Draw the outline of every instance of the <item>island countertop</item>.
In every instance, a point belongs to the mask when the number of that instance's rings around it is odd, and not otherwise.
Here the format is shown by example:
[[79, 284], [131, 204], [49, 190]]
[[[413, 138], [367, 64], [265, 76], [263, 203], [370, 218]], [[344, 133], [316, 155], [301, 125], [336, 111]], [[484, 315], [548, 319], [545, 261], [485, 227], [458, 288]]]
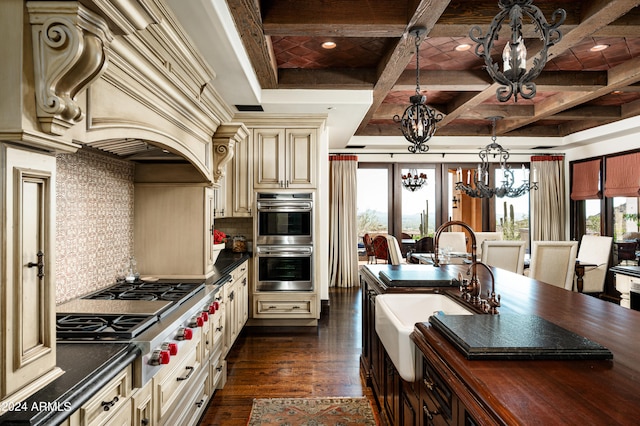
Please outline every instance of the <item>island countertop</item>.
[[[418, 323], [412, 335], [413, 341], [429, 361], [434, 363], [464, 403], [466, 399], [469, 405], [478, 404], [490, 415], [485, 422], [499, 424], [608, 424], [636, 424], [640, 414], [640, 313], [594, 297], [558, 288], [523, 276], [493, 268], [496, 279], [496, 292], [501, 295], [501, 311], [518, 314], [535, 315], [607, 347], [613, 354], [613, 360], [468, 360], [441, 334], [428, 323]], [[479, 269], [484, 295], [489, 284], [488, 275]], [[449, 265], [450, 269], [466, 270], [468, 268]], [[478, 413], [478, 420], [482, 419], [482, 413]]]

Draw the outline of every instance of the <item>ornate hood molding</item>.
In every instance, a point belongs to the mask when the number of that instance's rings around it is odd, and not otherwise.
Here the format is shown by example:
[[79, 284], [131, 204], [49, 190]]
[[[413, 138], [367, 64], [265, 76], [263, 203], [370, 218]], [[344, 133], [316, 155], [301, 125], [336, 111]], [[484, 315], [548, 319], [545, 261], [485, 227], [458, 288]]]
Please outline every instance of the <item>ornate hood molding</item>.
[[39, 2], [27, 2], [32, 32], [37, 109], [36, 113], [43, 131], [55, 135], [63, 135], [66, 130], [83, 119], [84, 114], [77, 101], [77, 96], [103, 73], [107, 65], [107, 50], [113, 38], [105, 20], [76, 2]]

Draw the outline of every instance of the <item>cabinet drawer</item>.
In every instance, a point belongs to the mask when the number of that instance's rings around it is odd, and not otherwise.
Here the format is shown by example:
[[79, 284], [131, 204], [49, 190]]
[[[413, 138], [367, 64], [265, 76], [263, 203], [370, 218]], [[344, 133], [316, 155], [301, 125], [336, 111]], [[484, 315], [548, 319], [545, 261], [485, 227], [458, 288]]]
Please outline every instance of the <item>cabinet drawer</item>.
[[158, 415], [157, 417], [162, 423], [169, 412], [179, 398], [181, 393], [192, 381], [191, 379], [198, 374], [201, 365], [200, 358], [200, 341], [198, 344], [190, 349], [176, 366], [160, 379], [154, 378], [155, 400], [156, 411]]
[[117, 412], [112, 412], [111, 417], [109, 417], [107, 421], [103, 423], [98, 423], [102, 426], [131, 426], [132, 404], [131, 399], [127, 399], [123, 404], [123, 405], [118, 408]]
[[191, 383], [180, 394], [174, 409], [168, 412], [166, 417], [159, 422], [162, 425], [172, 426], [176, 425], [185, 426], [196, 426], [202, 413], [206, 408], [209, 398], [206, 385], [209, 377], [208, 369], [200, 369], [192, 378]]
[[[131, 380], [131, 366], [128, 366], [115, 377], [105, 386], [90, 400], [80, 408], [81, 425], [90, 426], [104, 424], [104, 421], [111, 417], [120, 407], [126, 405], [130, 406]], [[131, 413], [129, 412], [129, 419]]]
[[301, 295], [289, 295], [254, 295], [254, 301], [255, 305], [254, 314], [254, 318], [273, 318], [277, 317], [284, 318], [315, 318], [317, 313], [316, 300], [316, 295], [305, 296]]
[[226, 360], [222, 357], [222, 353], [220, 350], [212, 359], [210, 365], [210, 373], [212, 393], [216, 389], [222, 389], [226, 382], [227, 373], [226, 372]]

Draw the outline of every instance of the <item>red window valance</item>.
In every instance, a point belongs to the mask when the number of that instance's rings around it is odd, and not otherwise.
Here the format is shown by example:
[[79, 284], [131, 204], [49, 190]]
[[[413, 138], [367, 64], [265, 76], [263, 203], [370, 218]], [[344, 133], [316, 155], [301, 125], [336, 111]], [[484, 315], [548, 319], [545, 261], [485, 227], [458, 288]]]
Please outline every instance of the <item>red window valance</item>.
[[330, 155], [329, 158], [330, 161], [358, 161], [358, 156], [356, 155]]
[[604, 196], [608, 197], [636, 197], [640, 196], [640, 152], [610, 157], [606, 157], [606, 171]]
[[571, 200], [578, 200], [597, 199], [602, 198], [602, 193], [600, 189], [600, 180], [601, 158], [589, 161], [574, 163], [573, 162]]

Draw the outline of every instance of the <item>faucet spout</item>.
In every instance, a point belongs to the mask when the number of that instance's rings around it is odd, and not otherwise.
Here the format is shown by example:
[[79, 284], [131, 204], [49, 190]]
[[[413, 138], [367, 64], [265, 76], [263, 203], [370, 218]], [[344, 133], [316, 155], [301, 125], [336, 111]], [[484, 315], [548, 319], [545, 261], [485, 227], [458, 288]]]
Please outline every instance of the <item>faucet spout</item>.
[[480, 304], [480, 284], [477, 277], [476, 258], [476, 250], [477, 248], [475, 235], [472, 228], [464, 222], [460, 221], [449, 221], [442, 224], [437, 230], [434, 239], [434, 266], [439, 267], [440, 265], [438, 255], [439, 241], [441, 233], [446, 229], [454, 225], [460, 226], [467, 230], [472, 243], [471, 246], [472, 270], [472, 276], [468, 288], [468, 294], [470, 297], [470, 302], [474, 304]]

